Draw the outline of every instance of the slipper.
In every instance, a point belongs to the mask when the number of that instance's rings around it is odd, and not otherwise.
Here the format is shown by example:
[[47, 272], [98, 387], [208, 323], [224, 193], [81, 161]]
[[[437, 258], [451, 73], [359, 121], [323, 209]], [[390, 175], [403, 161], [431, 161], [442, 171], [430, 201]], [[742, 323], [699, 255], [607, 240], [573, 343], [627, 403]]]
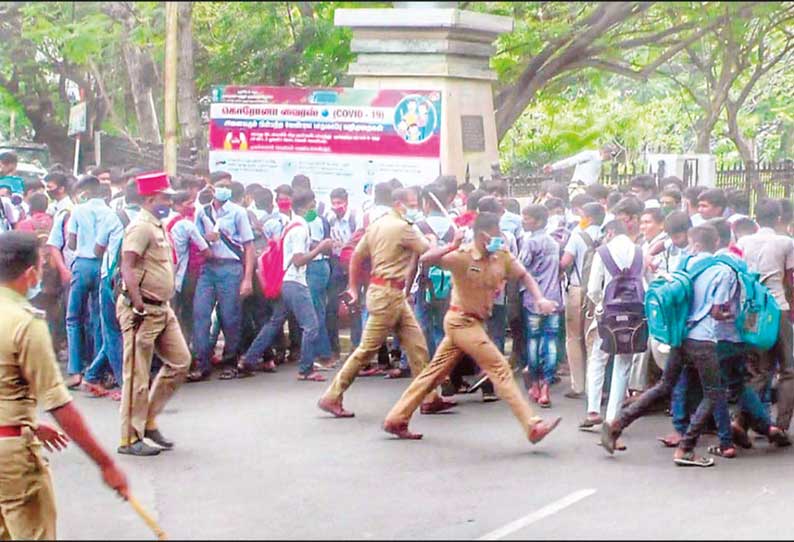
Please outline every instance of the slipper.
[[394, 379], [409, 378], [411, 375], [410, 369], [404, 369], [399, 368], [388, 371], [384, 377], [386, 379]]
[[81, 384], [81, 389], [96, 398], [106, 397], [110, 392], [98, 384], [93, 383], [86, 380], [83, 380]]
[[716, 464], [713, 458], [699, 457], [695, 456], [694, 452], [687, 452], [683, 457], [679, 458], [674, 458], [673, 461], [677, 466], [710, 467]]
[[753, 447], [753, 443], [748, 436], [746, 431], [735, 423], [732, 423], [731, 426], [732, 438], [733, 442], [739, 446], [744, 449], [750, 449]]
[[223, 370], [219, 377], [220, 380], [229, 380], [239, 378], [243, 378], [247, 376], [251, 376], [251, 373], [248, 374], [244, 371], [238, 371], [238, 368], [230, 367]]
[[736, 458], [736, 449], [733, 447], [723, 447], [719, 445], [712, 445], [707, 448], [708, 453], [721, 457], [726, 458]]
[[301, 381], [325, 382], [326, 378], [322, 375], [316, 372], [312, 372], [307, 374], [298, 374], [297, 380]]
[[74, 390], [79, 389], [83, 381], [82, 377], [78, 380], [72, 380], [68, 385], [67, 383], [67, 388], [70, 390]]
[[665, 437], [658, 437], [655, 439], [664, 445], [664, 446], [669, 448], [673, 448], [677, 447], [681, 439], [681, 437], [677, 435], [669, 435]]

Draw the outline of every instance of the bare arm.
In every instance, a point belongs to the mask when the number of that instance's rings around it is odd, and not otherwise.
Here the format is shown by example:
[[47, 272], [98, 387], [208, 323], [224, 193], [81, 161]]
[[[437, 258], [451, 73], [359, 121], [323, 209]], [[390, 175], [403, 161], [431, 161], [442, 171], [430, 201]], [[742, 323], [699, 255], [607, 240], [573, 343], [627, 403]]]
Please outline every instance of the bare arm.
[[95, 256], [99, 259], [103, 259], [102, 258], [107, 248], [99, 244], [95, 244], [94, 251]]
[[560, 259], [560, 271], [566, 271], [574, 262], [574, 255], [573, 255], [565, 251]]
[[70, 402], [60, 407], [50, 411], [58, 424], [64, 431], [68, 437], [76, 443], [100, 468], [106, 484], [116, 491], [124, 498], [128, 498], [128, 484], [125, 474], [117, 467], [112, 459], [104, 449], [96, 440], [85, 422], [83, 417], [73, 403]]
[[330, 239], [325, 239], [318, 243], [313, 249], [306, 253], [295, 254], [291, 260], [292, 264], [298, 267], [306, 265], [322, 252], [329, 250], [333, 245], [333, 241]]
[[69, 283], [71, 279], [71, 273], [65, 263], [62, 252], [56, 247], [51, 245], [47, 247], [52, 261], [56, 268], [63, 284], [65, 285]]
[[67, 240], [67, 244], [68, 248], [72, 251], [76, 250], [77, 244], [77, 238], [76, 234], [72, 233], [68, 233]]
[[422, 265], [436, 265], [440, 264], [442, 258], [447, 254], [456, 250], [461, 246], [464, 234], [463, 230], [459, 229], [455, 231], [455, 235], [451, 243], [442, 247], [435, 246], [426, 251], [419, 259], [419, 263]]

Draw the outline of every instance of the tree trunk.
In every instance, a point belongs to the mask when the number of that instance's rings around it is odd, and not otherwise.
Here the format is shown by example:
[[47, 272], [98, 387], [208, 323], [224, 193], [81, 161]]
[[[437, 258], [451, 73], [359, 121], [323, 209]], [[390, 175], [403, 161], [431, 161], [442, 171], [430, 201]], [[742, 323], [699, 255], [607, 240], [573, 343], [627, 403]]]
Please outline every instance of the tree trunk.
[[726, 108], [728, 131], [728, 136], [735, 145], [745, 166], [745, 169], [750, 169], [750, 165], [754, 162], [753, 149], [751, 145], [742, 134], [738, 124], [738, 114], [739, 106], [731, 102], [726, 102]]
[[198, 138], [201, 132], [201, 120], [198, 105], [198, 100], [195, 83], [194, 58], [194, 43], [192, 29], [192, 2], [178, 2], [178, 20], [179, 36], [178, 53], [179, 57], [177, 79], [178, 113], [181, 137], [192, 145], [200, 146]]

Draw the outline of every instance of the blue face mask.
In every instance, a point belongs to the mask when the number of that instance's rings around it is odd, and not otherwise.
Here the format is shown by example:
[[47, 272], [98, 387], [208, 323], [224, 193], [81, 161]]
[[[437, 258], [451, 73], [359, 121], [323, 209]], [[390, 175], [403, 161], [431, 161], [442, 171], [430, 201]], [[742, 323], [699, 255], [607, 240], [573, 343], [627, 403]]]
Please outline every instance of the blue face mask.
[[491, 237], [486, 249], [490, 253], [494, 253], [500, 250], [503, 250], [505, 241], [503, 237]]
[[41, 278], [35, 285], [27, 290], [26, 297], [29, 301], [33, 299], [42, 291], [42, 283]]
[[161, 220], [166, 218], [170, 214], [171, 206], [168, 204], [159, 204], [154, 206], [152, 211], [155, 216]]
[[415, 223], [420, 221], [424, 218], [422, 212], [418, 209], [408, 209], [406, 212], [405, 217], [409, 222]]
[[226, 187], [216, 187], [215, 190], [214, 196], [219, 202], [224, 203], [230, 200], [232, 196], [232, 192], [230, 188]]

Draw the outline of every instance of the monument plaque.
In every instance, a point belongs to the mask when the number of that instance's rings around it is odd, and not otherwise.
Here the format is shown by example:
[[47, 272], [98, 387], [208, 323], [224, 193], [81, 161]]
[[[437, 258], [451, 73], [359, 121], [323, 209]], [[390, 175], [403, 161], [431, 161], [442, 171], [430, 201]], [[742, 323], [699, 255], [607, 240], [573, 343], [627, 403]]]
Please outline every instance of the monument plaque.
[[469, 152], [485, 152], [485, 141], [484, 120], [482, 115], [461, 115], [462, 149], [464, 153]]

